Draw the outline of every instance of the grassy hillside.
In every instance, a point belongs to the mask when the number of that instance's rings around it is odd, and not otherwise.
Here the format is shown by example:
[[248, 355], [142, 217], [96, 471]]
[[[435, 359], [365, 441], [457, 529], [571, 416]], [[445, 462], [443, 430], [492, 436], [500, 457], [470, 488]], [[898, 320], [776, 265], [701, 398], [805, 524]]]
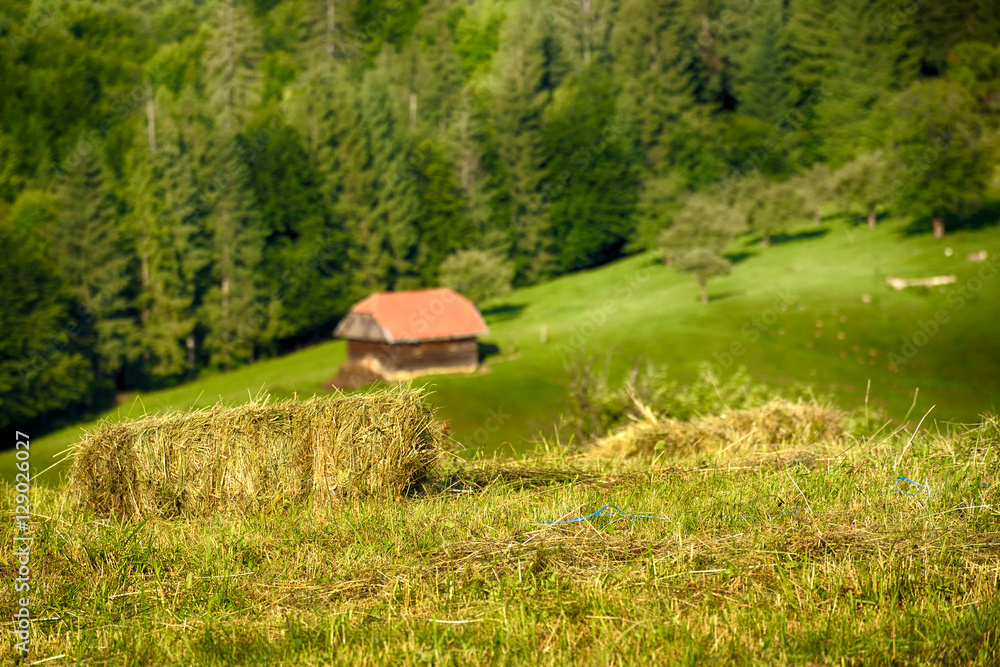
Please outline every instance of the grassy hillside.
[[[1000, 405], [1000, 283], [997, 264], [968, 262], [968, 254], [985, 249], [994, 263], [1000, 251], [1000, 232], [993, 212], [979, 229], [955, 232], [943, 241], [912, 232], [908, 222], [892, 220], [873, 231], [836, 222], [826, 229], [806, 228], [763, 249], [756, 239], [746, 239], [732, 251], [737, 261], [731, 275], [710, 282], [711, 304], [698, 303], [696, 283], [646, 254], [519, 291], [500, 303], [487, 304], [485, 311], [492, 333], [483, 341], [496, 345], [501, 353], [489, 356], [482, 373], [469, 376], [439, 376], [420, 381], [434, 389], [432, 399], [468, 451], [494, 451], [508, 443], [521, 452], [539, 431], [549, 432], [565, 407], [566, 366], [585, 354], [610, 355], [614, 372], [622, 374], [640, 357], [668, 365], [679, 378], [690, 378], [705, 361], [722, 373], [744, 364], [755, 379], [782, 387], [806, 382], [850, 409], [862, 404], [870, 380], [871, 402], [898, 418], [907, 412], [919, 387], [918, 413], [936, 405], [931, 416], [940, 420], [973, 420], [982, 411]], [[228, 374], [212, 375], [176, 389], [127, 398], [107, 416], [126, 417], [154, 411], [241, 401], [263, 390], [277, 396], [317, 393], [344, 359], [344, 344], [334, 341], [283, 358], [266, 361]], [[88, 425], [77, 426], [33, 440], [32, 465], [40, 471]], [[923, 277], [949, 274], [957, 276], [956, 285], [896, 291], [885, 284], [886, 276]], [[0, 455], [4, 477], [11, 477], [11, 452]], [[903, 339], [916, 337], [921, 346], [909, 349]], [[547, 345], [540, 342], [541, 327], [547, 330]], [[922, 335], [921, 322], [934, 336]]]

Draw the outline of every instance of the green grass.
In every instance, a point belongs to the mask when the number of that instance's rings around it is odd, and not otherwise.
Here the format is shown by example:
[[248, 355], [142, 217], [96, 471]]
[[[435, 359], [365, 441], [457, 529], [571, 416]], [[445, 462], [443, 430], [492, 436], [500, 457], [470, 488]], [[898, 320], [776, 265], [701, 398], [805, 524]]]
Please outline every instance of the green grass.
[[[567, 376], [564, 363], [585, 354], [610, 355], [614, 373], [621, 375], [640, 357], [667, 365], [679, 379], [691, 379], [702, 362], [714, 362], [721, 371], [730, 349], [739, 350], [728, 369], [744, 364], [755, 379], [781, 388], [806, 383], [850, 409], [861, 405], [871, 382], [870, 403], [897, 419], [906, 414], [919, 387], [916, 414], [935, 406], [928, 419], [970, 421], [1000, 402], [1000, 279], [988, 279], [957, 308], [958, 288], [967, 288], [984, 265], [967, 261], [968, 254], [985, 248], [993, 258], [1000, 254], [1000, 226], [951, 233], [945, 241], [907, 233], [907, 221], [889, 221], [873, 231], [833, 221], [825, 234], [778, 243], [766, 250], [750, 238], [733, 251], [745, 255], [730, 275], [710, 281], [711, 304], [699, 304], [694, 280], [662, 266], [649, 253], [516, 292], [503, 302], [485, 305], [491, 332], [483, 341], [497, 345], [502, 353], [488, 358], [484, 373], [468, 376], [440, 376], [420, 380], [434, 391], [432, 399], [467, 452], [525, 451], [538, 433], [551, 433], [565, 407]], [[136, 416], [144, 412], [246, 400], [263, 389], [277, 396], [316, 393], [344, 359], [344, 343], [335, 341], [229, 373], [212, 375], [175, 389], [128, 398], [109, 416]], [[902, 336], [912, 336], [941, 309], [949, 319], [929, 342], [901, 366], [890, 366], [889, 354], [902, 355]], [[53, 454], [77, 440], [85, 423], [33, 440], [33, 464], [39, 471], [51, 463]], [[920, 277], [956, 274], [958, 285], [897, 291], [885, 285], [886, 276]], [[10, 480], [12, 453], [0, 453], [0, 471]], [[548, 345], [540, 344], [540, 327], [547, 327]]]
[[[445, 470], [428, 495], [388, 503], [347, 500], [327, 511], [299, 505], [271, 514], [132, 523], [80, 513], [64, 487], [33, 489], [31, 611], [34, 618], [31, 661], [64, 654], [66, 661], [92, 665], [143, 665], [630, 664], [996, 664], [1000, 657], [1000, 514], [996, 503], [1000, 433], [994, 428], [959, 438], [905, 432], [783, 451], [764, 450], [734, 458], [731, 452], [628, 464], [572, 458], [558, 452], [510, 468], [485, 461]], [[606, 504], [659, 518], [598, 518], [562, 524], [539, 523], [590, 514]], [[15, 558], [8, 548], [0, 556], [0, 578], [11, 583], [15, 576]], [[3, 484], [0, 510], [13, 514], [14, 488]], [[12, 585], [0, 586], [0, 607], [14, 609]], [[14, 523], [4, 521], [0, 540], [13, 545]], [[931, 489], [924, 493], [896, 477], [906, 476]], [[16, 657], [9, 640], [0, 649], [6, 660]]]

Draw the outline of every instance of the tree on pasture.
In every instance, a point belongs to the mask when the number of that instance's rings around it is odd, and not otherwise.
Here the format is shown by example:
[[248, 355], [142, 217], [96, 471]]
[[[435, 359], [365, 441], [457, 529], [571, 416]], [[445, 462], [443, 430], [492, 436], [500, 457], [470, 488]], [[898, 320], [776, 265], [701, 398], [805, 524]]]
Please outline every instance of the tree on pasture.
[[708, 303], [707, 282], [710, 277], [728, 274], [731, 262], [721, 255], [732, 240], [745, 227], [744, 218], [738, 210], [703, 195], [696, 194], [689, 197], [684, 206], [674, 218], [672, 225], [661, 232], [658, 239], [668, 261], [679, 270], [693, 275], [698, 283], [701, 301]]
[[983, 129], [971, 95], [958, 83], [942, 80], [935, 80], [918, 83], [896, 96], [891, 105], [887, 143], [895, 162], [896, 185], [902, 210], [916, 217], [930, 217], [935, 238], [945, 237], [945, 216], [965, 213], [983, 196], [991, 166], [983, 137]]
[[861, 155], [845, 165], [835, 173], [833, 187], [835, 199], [839, 210], [852, 215], [865, 216], [870, 228], [875, 229], [877, 225], [877, 216], [880, 210], [884, 210], [891, 191], [890, 167], [882, 151], [872, 151]]
[[514, 266], [508, 259], [498, 253], [477, 249], [469, 249], [456, 252], [443, 261], [440, 267], [440, 282], [442, 286], [448, 287], [465, 296], [478, 305], [490, 299], [505, 296], [511, 292], [511, 286], [514, 275]]

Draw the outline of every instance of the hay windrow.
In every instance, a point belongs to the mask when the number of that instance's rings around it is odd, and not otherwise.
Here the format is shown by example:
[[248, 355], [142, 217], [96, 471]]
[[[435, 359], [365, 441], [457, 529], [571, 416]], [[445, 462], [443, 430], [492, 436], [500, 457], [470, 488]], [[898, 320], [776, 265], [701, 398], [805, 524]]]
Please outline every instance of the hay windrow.
[[630, 424], [621, 430], [595, 442], [590, 451], [591, 455], [602, 457], [666, 456], [715, 451], [730, 448], [734, 453], [765, 449], [780, 445], [802, 446], [823, 442], [840, 441], [845, 435], [843, 414], [837, 410], [814, 402], [798, 403], [777, 399], [760, 407], [734, 411], [727, 414], [700, 418], [684, 421], [676, 419], [648, 419]]
[[327, 503], [338, 497], [397, 497], [423, 480], [442, 452], [443, 433], [421, 391], [401, 388], [348, 396], [340, 395], [274, 403], [265, 402], [148, 417], [119, 423], [104, 422], [75, 446], [72, 485], [83, 505], [100, 513], [129, 517], [203, 515], [218, 511], [254, 512], [297, 502]]

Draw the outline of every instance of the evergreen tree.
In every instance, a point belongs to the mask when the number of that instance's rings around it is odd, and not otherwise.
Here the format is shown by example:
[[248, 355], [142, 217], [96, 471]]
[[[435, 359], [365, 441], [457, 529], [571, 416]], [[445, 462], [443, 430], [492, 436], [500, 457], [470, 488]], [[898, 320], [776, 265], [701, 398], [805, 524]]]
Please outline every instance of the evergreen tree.
[[495, 84], [489, 102], [497, 135], [498, 169], [503, 173], [504, 197], [498, 204], [512, 231], [512, 253], [516, 268], [515, 283], [520, 284], [536, 281], [553, 273], [551, 228], [547, 201], [540, 188], [545, 176], [546, 153], [542, 131], [544, 109], [567, 70], [558, 40], [550, 24], [545, 18], [521, 5], [516, 5], [504, 25], [501, 40], [503, 46], [494, 59]]
[[254, 359], [258, 343], [263, 342], [268, 321], [268, 309], [264, 299], [264, 282], [261, 268], [264, 234], [255, 209], [248, 171], [241, 159], [239, 145], [235, 138], [222, 137], [211, 141], [208, 163], [214, 167], [202, 192], [206, 215], [205, 221], [210, 238], [212, 287], [206, 291], [202, 304], [202, 321], [206, 328], [204, 344], [213, 365], [228, 369], [235, 364]]
[[273, 116], [250, 126], [246, 140], [247, 150], [245, 158], [255, 196], [255, 207], [266, 235], [262, 271], [268, 284], [271, 302], [281, 307], [280, 327], [275, 334], [280, 337], [306, 333], [327, 325], [350, 304], [345, 303], [347, 250], [345, 232], [324, 202], [321, 177], [301, 143], [298, 132]]
[[60, 175], [55, 196], [59, 209], [57, 217], [45, 231], [53, 264], [57, 266], [65, 283], [86, 313], [85, 318], [95, 325], [97, 337], [94, 362], [96, 377], [102, 382], [114, 378], [125, 362], [135, 356], [134, 342], [136, 323], [130, 298], [135, 289], [134, 250], [118, 225], [119, 203], [107, 182], [104, 167], [96, 154], [81, 155], [76, 167]]
[[207, 83], [209, 92], [208, 106], [213, 112], [212, 135], [203, 143], [204, 153], [199, 158], [206, 167], [197, 197], [210, 242], [212, 287], [206, 290], [201, 305], [205, 330], [204, 344], [212, 364], [226, 368], [254, 358], [257, 346], [266, 337], [268, 308], [263, 299], [263, 277], [259, 269], [262, 258], [264, 233], [259, 223], [245, 159], [248, 150], [241, 134], [258, 96], [255, 64], [260, 54], [259, 37], [245, 5], [226, 2], [219, 7], [214, 27], [214, 37], [206, 54]]
[[789, 109], [791, 98], [786, 74], [788, 65], [787, 39], [784, 27], [783, 5], [782, 0], [761, 0], [759, 12], [754, 18], [750, 27], [750, 42], [743, 58], [742, 83], [737, 88], [740, 112], [770, 124], [777, 123]]
[[[197, 320], [198, 277], [210, 260], [205, 248], [199, 244], [198, 229], [192, 214], [193, 199], [196, 193], [195, 170], [180, 126], [182, 121], [165, 92], [149, 103], [167, 113], [158, 113], [157, 134], [148, 133], [152, 126], [141, 129], [149, 138], [147, 151], [137, 149], [133, 155], [134, 164], [129, 169], [129, 213], [126, 219], [139, 257], [139, 291], [135, 301], [141, 315], [137, 346], [141, 351], [141, 367], [154, 384], [174, 379], [194, 370], [192, 358], [195, 328]], [[191, 100], [183, 100], [179, 106], [187, 105]]]
[[614, 0], [554, 0], [544, 6], [548, 21], [562, 37], [565, 43], [564, 50], [569, 61], [574, 63], [578, 70], [589, 68], [592, 63], [602, 60], [608, 46], [608, 40], [618, 2]]
[[382, 265], [388, 270], [383, 278], [390, 287], [402, 289], [416, 287], [418, 268], [414, 262], [419, 240], [416, 224], [419, 213], [419, 200], [416, 192], [414, 171], [411, 164], [415, 153], [400, 109], [393, 99], [393, 89], [382, 72], [377, 71], [365, 79], [359, 102], [361, 115], [368, 133], [366, 144], [369, 151], [367, 169], [371, 172], [374, 191], [365, 194], [368, 203], [361, 229], [367, 237], [366, 241], [373, 256], [383, 255]]
[[[893, 0], [848, 0], [830, 5], [821, 0], [804, 0], [798, 5], [793, 5], [791, 29], [797, 63], [792, 70], [802, 109], [802, 122], [810, 122], [814, 137], [822, 144], [819, 157], [838, 167], [858, 154], [881, 146], [882, 137], [873, 137], [866, 131], [869, 118], [880, 101], [911, 83], [919, 73], [919, 46], [911, 13], [898, 11]], [[810, 30], [802, 30], [802, 11], [810, 11], [807, 18], [813, 22]]]
[[0, 274], [0, 329], [5, 333], [0, 339], [0, 428], [15, 426], [27, 428], [27, 421], [69, 409], [84, 402], [91, 393], [95, 378], [88, 356], [95, 354], [88, 346], [94, 342], [92, 332], [86, 321], [72, 315], [73, 303], [58, 274], [31, 233], [20, 227], [25, 221], [22, 216], [33, 214], [22, 206], [12, 210], [11, 221], [0, 221], [0, 264], [5, 268]]
[[549, 155], [548, 177], [540, 186], [548, 202], [560, 269], [566, 271], [598, 265], [619, 257], [634, 230], [633, 212], [635, 207], [638, 171], [633, 161], [634, 151], [630, 127], [624, 126], [616, 116], [616, 97], [610, 76], [595, 66], [574, 76], [561, 87], [548, 111], [545, 130], [546, 148]]
[[422, 285], [428, 286], [438, 284], [438, 270], [445, 258], [469, 240], [470, 232], [466, 217], [466, 211], [461, 189], [456, 181], [453, 166], [446, 161], [441, 147], [426, 139], [417, 147], [417, 155], [421, 156], [420, 164], [415, 168], [415, 183], [420, 204], [418, 216], [415, 224], [419, 239], [416, 261]]
[[251, 19], [248, 7], [238, 0], [220, 0], [214, 11], [211, 36], [206, 40], [205, 65], [207, 78], [208, 106], [214, 113], [215, 125], [222, 133], [232, 136], [239, 132], [246, 123], [249, 115], [259, 96], [257, 64], [261, 56], [260, 36]]
[[683, 7], [681, 0], [625, 0], [617, 17], [611, 41], [615, 59], [614, 72], [621, 83], [622, 107], [636, 123], [639, 143], [646, 157], [646, 168], [652, 174], [661, 175], [670, 167], [685, 167], [677, 162], [675, 148], [684, 143], [691, 131], [692, 114], [696, 108], [692, 75], [694, 53], [690, 47], [695, 36], [689, 33], [681, 11]]
[[991, 0], [925, 0], [912, 6], [896, 7], [890, 25], [900, 20], [900, 14], [913, 16], [921, 43], [923, 64], [926, 70], [941, 73], [947, 70], [954, 55], [954, 47], [964, 42], [977, 42], [992, 44], [1000, 43], [1000, 7]]

